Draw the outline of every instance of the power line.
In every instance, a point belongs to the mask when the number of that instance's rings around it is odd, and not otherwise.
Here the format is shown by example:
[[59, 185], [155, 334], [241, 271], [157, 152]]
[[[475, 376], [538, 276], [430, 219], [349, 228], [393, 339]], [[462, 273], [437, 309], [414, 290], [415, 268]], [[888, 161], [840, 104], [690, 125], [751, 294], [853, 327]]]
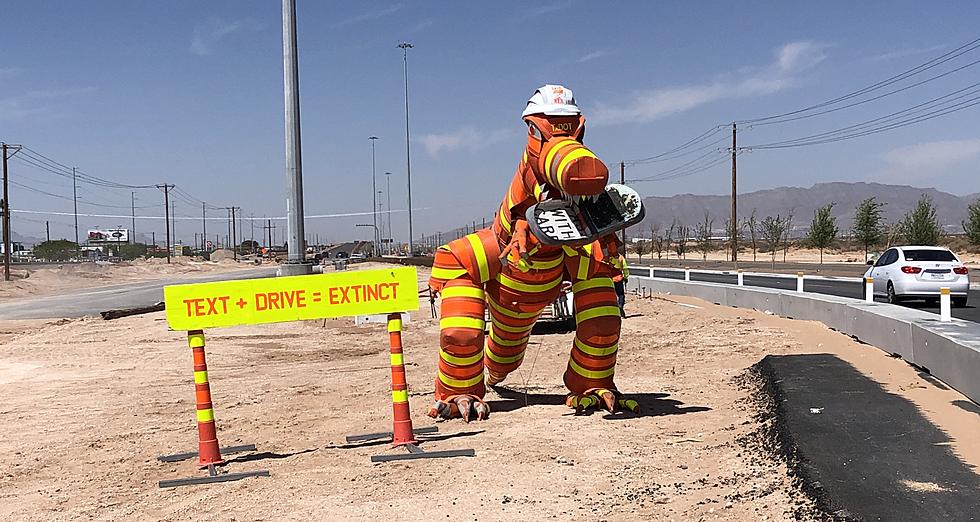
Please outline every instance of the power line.
[[751, 124], [798, 114], [835, 104], [882, 88], [906, 79], [954, 59], [964, 54], [980, 48], [980, 37], [955, 49], [896, 75], [836, 98], [795, 110], [765, 117], [742, 120], [735, 122], [742, 124]]

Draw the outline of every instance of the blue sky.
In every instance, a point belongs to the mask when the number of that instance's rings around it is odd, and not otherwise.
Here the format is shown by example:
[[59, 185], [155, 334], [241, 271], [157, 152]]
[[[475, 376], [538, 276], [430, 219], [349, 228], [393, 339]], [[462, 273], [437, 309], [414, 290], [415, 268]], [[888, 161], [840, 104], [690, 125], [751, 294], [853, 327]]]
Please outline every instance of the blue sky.
[[[542, 83], [561, 83], [573, 89], [588, 121], [587, 143], [610, 165], [663, 152], [716, 125], [789, 111], [844, 94], [915, 66], [980, 36], [980, 4], [973, 2], [597, 2], [298, 2], [305, 192], [307, 214], [340, 214], [370, 211], [371, 135], [377, 135], [378, 188], [385, 190], [384, 172], [391, 171], [393, 209], [406, 209], [403, 78], [400, 40], [413, 42], [409, 57], [412, 124], [412, 166], [416, 232], [433, 233], [492, 215], [521, 155], [525, 132], [519, 115], [529, 94]], [[280, 4], [275, 1], [5, 2], [0, 71], [0, 137], [97, 176], [131, 184], [174, 183], [197, 199], [219, 206], [239, 205], [247, 216], [282, 216], [285, 210]], [[978, 107], [893, 131], [839, 143], [781, 150], [757, 150], [739, 157], [740, 191], [831, 181], [881, 181], [934, 187], [958, 194], [980, 192]], [[783, 125], [744, 127], [739, 145], [766, 143], [816, 133], [888, 114], [980, 81], [979, 65], [875, 102]], [[69, 180], [11, 160], [13, 209], [71, 212], [71, 201], [25, 189], [22, 185], [61, 196], [71, 196]], [[730, 167], [722, 162], [712, 169], [671, 180], [636, 184], [643, 194], [727, 193]], [[82, 185], [80, 213], [128, 214], [130, 191]], [[71, 216], [20, 213], [14, 216], [15, 232], [40, 238], [47, 218], [54, 237], [73, 237]], [[331, 241], [371, 235], [353, 226], [371, 217], [310, 218], [306, 231]], [[162, 215], [162, 194], [155, 189], [137, 191], [138, 215]], [[691, 160], [695, 155], [674, 161], [630, 166], [627, 178], [650, 177]], [[82, 218], [80, 228], [130, 223], [126, 218]], [[201, 216], [198, 202], [177, 200], [178, 216]], [[188, 243], [201, 222], [180, 221], [177, 234]], [[139, 220], [137, 231], [164, 233], [161, 220]], [[395, 237], [405, 239], [405, 213], [394, 213]], [[976, 50], [936, 73], [980, 59]]]

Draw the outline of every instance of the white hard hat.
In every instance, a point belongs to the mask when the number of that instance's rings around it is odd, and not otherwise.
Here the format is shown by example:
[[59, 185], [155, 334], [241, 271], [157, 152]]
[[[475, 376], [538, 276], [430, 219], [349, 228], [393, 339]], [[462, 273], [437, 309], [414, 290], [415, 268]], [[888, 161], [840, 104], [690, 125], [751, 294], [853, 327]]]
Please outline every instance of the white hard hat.
[[580, 109], [576, 104], [572, 91], [569, 89], [560, 85], [544, 85], [536, 90], [528, 101], [527, 105], [522, 114], [524, 116], [535, 114], [543, 114], [553, 116], [564, 116], [577, 115], [581, 113]]

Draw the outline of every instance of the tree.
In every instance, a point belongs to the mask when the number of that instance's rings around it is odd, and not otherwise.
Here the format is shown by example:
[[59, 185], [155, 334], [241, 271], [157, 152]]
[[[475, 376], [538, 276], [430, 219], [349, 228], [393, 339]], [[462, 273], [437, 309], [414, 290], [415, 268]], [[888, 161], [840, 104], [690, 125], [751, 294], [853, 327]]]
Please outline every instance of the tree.
[[78, 245], [74, 242], [63, 239], [42, 242], [35, 246], [33, 250], [35, 257], [51, 261], [65, 261], [73, 258], [77, 255], [78, 249]]
[[874, 197], [869, 197], [861, 202], [856, 209], [853, 224], [853, 236], [864, 246], [865, 260], [868, 259], [869, 248], [878, 244], [885, 238], [885, 225], [882, 210], [884, 203], [877, 202]]
[[936, 209], [929, 196], [923, 195], [918, 201], [915, 208], [906, 214], [900, 222], [900, 232], [907, 244], [933, 246], [937, 245], [944, 234], [936, 214]]
[[131, 260], [145, 256], [147, 251], [147, 246], [144, 244], [123, 244], [118, 247], [118, 254], [121, 259], [126, 260]]
[[969, 205], [968, 216], [966, 221], [962, 222], [962, 226], [967, 236], [969, 242], [974, 245], [980, 245], [980, 197], [973, 204]]
[[814, 247], [820, 249], [820, 264], [823, 264], [823, 255], [824, 249], [830, 246], [837, 237], [839, 230], [836, 224], [836, 219], [832, 214], [832, 210], [835, 204], [831, 203], [815, 210], [814, 215], [807, 238], [809, 244]]
[[686, 259], [687, 243], [687, 236], [689, 232], [689, 228], [684, 226], [678, 226], [678, 236], [674, 243], [674, 248], [675, 252], [679, 258]]
[[651, 233], [652, 251], [656, 252], [658, 260], [662, 259], [664, 251], [669, 249], [670, 239], [664, 234], [658, 233], [658, 227], [652, 224], [650, 229]]
[[762, 240], [771, 254], [771, 264], [774, 269], [776, 255], [780, 242], [783, 238], [786, 232], [788, 223], [786, 218], [782, 218], [778, 214], [774, 217], [769, 215], [761, 221], [759, 225]]
[[783, 243], [783, 261], [785, 264], [788, 250], [790, 246], [790, 236], [792, 229], [793, 215], [792, 210], [787, 216], [785, 220]]
[[675, 218], [672, 222], [665, 235], [665, 250], [669, 260], [669, 254], [670, 253], [675, 232], [678, 226]]
[[757, 247], [757, 232], [759, 227], [759, 223], [756, 217], [756, 210], [754, 207], [748, 219], [745, 223], [748, 229], [749, 230], [753, 256], [753, 261], [756, 261]]
[[644, 240], [638, 237], [633, 246], [633, 250], [637, 255], [639, 261], [642, 261], [642, 256], [650, 252], [649, 246], [649, 242]]
[[712, 250], [711, 239], [711, 234], [713, 222], [710, 218], [709, 213], [705, 211], [703, 222], [699, 222], [695, 229], [695, 240], [697, 250], [702, 253], [703, 260], [706, 260], [707, 254]]

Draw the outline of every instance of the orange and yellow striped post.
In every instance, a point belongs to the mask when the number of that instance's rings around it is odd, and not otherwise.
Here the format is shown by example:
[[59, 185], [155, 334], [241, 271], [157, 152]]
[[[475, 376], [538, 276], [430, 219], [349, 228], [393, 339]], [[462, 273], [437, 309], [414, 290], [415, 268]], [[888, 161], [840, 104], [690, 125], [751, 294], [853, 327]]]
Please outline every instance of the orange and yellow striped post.
[[392, 383], [393, 423], [393, 446], [398, 446], [410, 444], [417, 444], [414, 434], [408, 400], [408, 391], [401, 337], [402, 325], [401, 313], [388, 314], [388, 327], [390, 346], [390, 355]]
[[216, 435], [216, 430], [205, 355], [205, 338], [203, 330], [190, 330], [188, 334], [188, 346], [192, 348], [196, 404], [196, 416], [198, 425], [199, 443], [199, 463], [202, 468], [210, 465], [223, 463]]

